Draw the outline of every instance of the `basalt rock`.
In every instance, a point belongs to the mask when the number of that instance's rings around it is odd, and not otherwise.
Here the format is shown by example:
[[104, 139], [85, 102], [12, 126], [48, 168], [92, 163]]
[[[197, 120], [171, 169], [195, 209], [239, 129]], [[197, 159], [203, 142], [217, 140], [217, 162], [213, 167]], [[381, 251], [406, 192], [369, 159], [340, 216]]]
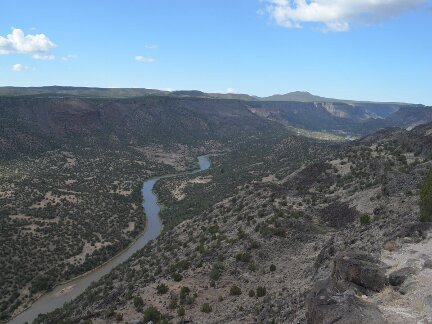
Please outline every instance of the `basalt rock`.
[[348, 290], [342, 293], [338, 292], [331, 278], [317, 283], [315, 287], [309, 295], [306, 304], [307, 309], [306, 318], [308, 324], [329, 324], [333, 323], [344, 324], [360, 324], [364, 323], [373, 324], [378, 324], [387, 323], [377, 306], [361, 299], [355, 295], [354, 290]]
[[306, 313], [307, 323], [312, 324], [328, 324], [332, 323], [345, 324], [360, 324], [362, 323], [375, 324], [387, 323], [377, 306], [366, 301], [359, 296], [365, 294], [381, 291], [385, 286], [387, 282], [384, 266], [377, 260], [369, 254], [358, 252], [347, 252], [338, 254], [334, 259], [332, 273], [328, 279], [317, 282], [309, 294], [306, 301]]
[[332, 276], [334, 281], [342, 284], [345, 282], [354, 284], [363, 290], [369, 290], [377, 292], [381, 291], [385, 286], [387, 282], [384, 266], [377, 260], [368, 254], [359, 252], [350, 252], [337, 255], [334, 261], [334, 266]]
[[411, 267], [406, 267], [400, 269], [393, 272], [389, 275], [389, 283], [393, 286], [399, 286], [403, 284], [409, 277], [416, 273], [415, 269]]

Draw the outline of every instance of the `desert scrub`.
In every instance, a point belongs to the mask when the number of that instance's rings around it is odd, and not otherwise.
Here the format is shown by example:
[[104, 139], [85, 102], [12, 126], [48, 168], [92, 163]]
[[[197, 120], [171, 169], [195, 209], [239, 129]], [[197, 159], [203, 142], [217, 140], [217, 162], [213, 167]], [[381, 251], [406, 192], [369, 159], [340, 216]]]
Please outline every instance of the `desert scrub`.
[[423, 222], [432, 222], [432, 168], [429, 172], [428, 176], [421, 190], [420, 195], [420, 221]]
[[365, 213], [360, 216], [360, 221], [361, 225], [367, 225], [371, 223], [371, 219], [370, 215]]
[[264, 287], [259, 286], [256, 290], [256, 296], [258, 297], [262, 297], [266, 295], [266, 288]]
[[167, 285], [162, 283], [160, 284], [156, 287], [157, 293], [161, 295], [167, 293], [169, 289]]
[[208, 303], [204, 303], [203, 305], [202, 303], [201, 310], [204, 313], [208, 313], [212, 312], [212, 306]]
[[389, 241], [384, 244], [384, 249], [390, 252], [394, 251], [396, 247], [396, 245], [394, 241]]
[[142, 297], [138, 296], [136, 297], [134, 297], [133, 302], [134, 305], [136, 310], [139, 311], [141, 310], [144, 304]]
[[156, 323], [160, 321], [161, 319], [161, 314], [156, 307], [152, 306], [149, 306], [144, 312], [144, 320], [146, 323], [151, 321]]
[[235, 285], [231, 287], [230, 290], [230, 295], [234, 296], [238, 296], [242, 294], [242, 293], [241, 289], [237, 286], [235, 286]]
[[245, 262], [245, 263], [250, 261], [251, 259], [251, 255], [248, 253], [238, 253], [236, 256], [236, 260], [241, 262]]

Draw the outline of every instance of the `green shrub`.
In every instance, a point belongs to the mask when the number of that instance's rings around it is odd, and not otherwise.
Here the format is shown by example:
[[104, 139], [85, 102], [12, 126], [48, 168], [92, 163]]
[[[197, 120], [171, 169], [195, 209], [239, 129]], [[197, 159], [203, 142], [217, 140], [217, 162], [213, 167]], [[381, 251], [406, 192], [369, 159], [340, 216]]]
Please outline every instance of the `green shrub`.
[[167, 293], [169, 289], [167, 285], [162, 283], [160, 284], [156, 287], [157, 293], [161, 295]]
[[201, 310], [204, 313], [208, 313], [212, 312], [212, 308], [210, 304], [208, 303], [204, 303], [203, 305], [202, 303]]
[[238, 261], [245, 262], [249, 262], [251, 258], [251, 255], [248, 253], [238, 253], [236, 256], [236, 260]]
[[136, 296], [135, 298], [134, 296], [133, 302], [136, 309], [137, 310], [141, 310], [144, 304], [142, 297], [138, 296]]
[[171, 275], [173, 280], [177, 282], [181, 281], [183, 278], [181, 274], [177, 272], [173, 272], [175, 273], [171, 273], [173, 274]]
[[250, 298], [251, 297], [255, 297], [255, 291], [251, 289], [248, 294]]
[[420, 221], [423, 222], [432, 222], [432, 169], [431, 169], [425, 182], [420, 192]]
[[182, 306], [181, 308], [179, 308], [177, 312], [178, 316], [182, 317], [185, 316], [185, 310]]
[[242, 293], [241, 289], [237, 286], [236, 287], [235, 285], [231, 287], [230, 290], [230, 295], [237, 296], [241, 295]]
[[367, 225], [371, 223], [371, 219], [370, 215], [369, 215], [365, 213], [360, 216], [360, 221], [361, 225]]
[[223, 265], [221, 263], [217, 262], [218, 263], [213, 264], [212, 269], [210, 273], [210, 279], [213, 281], [217, 281], [220, 277], [222, 273], [223, 269]]
[[116, 319], [116, 321], [122, 321], [123, 319], [123, 314], [121, 313], [116, 313], [115, 317]]
[[144, 312], [144, 321], [147, 322], [151, 321], [156, 322], [160, 321], [161, 317], [161, 313], [157, 310], [157, 308], [153, 306], [149, 306]]
[[264, 287], [259, 286], [256, 290], [256, 296], [258, 297], [262, 297], [266, 295], [266, 288]]
[[273, 272], [276, 270], [276, 267], [273, 263], [270, 267], [270, 271]]

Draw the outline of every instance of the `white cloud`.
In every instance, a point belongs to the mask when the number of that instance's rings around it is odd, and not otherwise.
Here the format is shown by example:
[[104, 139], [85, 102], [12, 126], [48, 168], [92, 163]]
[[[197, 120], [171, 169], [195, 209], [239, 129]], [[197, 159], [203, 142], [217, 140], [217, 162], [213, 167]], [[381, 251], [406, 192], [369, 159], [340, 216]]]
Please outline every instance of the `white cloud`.
[[14, 64], [12, 67], [12, 71], [15, 72], [19, 72], [23, 71], [25, 67], [21, 64]]
[[45, 60], [50, 60], [54, 59], [54, 55], [51, 54], [51, 50], [57, 46], [44, 34], [27, 35], [20, 29], [13, 28], [11, 34], [8, 34], [6, 37], [0, 36], [0, 55], [13, 54], [30, 54], [34, 59]]
[[51, 54], [33, 54], [32, 58], [39, 60], [54, 60], [55, 58], [55, 56]]
[[229, 93], [235, 93], [235, 89], [230, 87], [226, 89], [225, 93], [231, 94]]
[[426, 2], [426, 0], [264, 0], [267, 4], [267, 11], [277, 24], [289, 28], [301, 28], [303, 23], [318, 23], [324, 25], [324, 30], [333, 31], [348, 31], [352, 23], [371, 24], [399, 15], [404, 12], [411, 10]]
[[137, 55], [139, 56], [135, 56], [135, 60], [141, 62], [147, 63], [151, 63], [155, 62], [155, 58], [145, 57], [141, 55]]
[[73, 54], [69, 54], [67, 55], [62, 57], [61, 60], [66, 62], [69, 61], [78, 59], [78, 56]]
[[148, 49], [156, 49], [159, 47], [156, 45], [152, 44], [149, 44], [145, 45], [145, 48]]

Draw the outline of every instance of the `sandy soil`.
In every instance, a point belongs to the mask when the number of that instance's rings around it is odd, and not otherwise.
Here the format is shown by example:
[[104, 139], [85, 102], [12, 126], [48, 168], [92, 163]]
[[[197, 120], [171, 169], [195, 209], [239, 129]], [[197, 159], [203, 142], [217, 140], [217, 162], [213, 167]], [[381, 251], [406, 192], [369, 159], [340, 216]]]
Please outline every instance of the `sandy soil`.
[[157, 163], [162, 163], [166, 165], [172, 166], [175, 170], [180, 171], [186, 170], [187, 161], [188, 163], [191, 158], [189, 155], [189, 151], [188, 147], [182, 145], [178, 145], [175, 150], [171, 151], [167, 151], [160, 146], [155, 145], [153, 146], [139, 147], [135, 147], [135, 149], [144, 154], [146, 158]]
[[277, 179], [275, 175], [272, 174], [272, 175], [267, 176], [262, 178], [262, 182], [264, 183], [273, 182], [277, 182], [278, 179]]
[[93, 252], [105, 246], [107, 246], [111, 244], [112, 243], [106, 242], [97, 242], [93, 245], [91, 245], [91, 243], [86, 242], [81, 253], [74, 256], [66, 260], [65, 261], [72, 264], [80, 264], [84, 262], [87, 254], [91, 255]]
[[342, 161], [339, 159], [336, 160], [333, 160], [329, 162], [332, 165], [336, 167], [337, 171], [337, 173], [341, 174], [341, 177], [350, 173], [350, 168], [352, 165], [351, 161], [344, 164], [341, 164]]
[[432, 260], [432, 236], [427, 239], [417, 244], [411, 243], [405, 243], [400, 249], [396, 249], [394, 252], [384, 251], [381, 260], [389, 266], [387, 273], [389, 274], [394, 271], [408, 266], [416, 269], [417, 273], [406, 280], [402, 285], [406, 291], [406, 294], [402, 294], [391, 287], [373, 297], [373, 298], [387, 319], [389, 323], [399, 324], [418, 323], [432, 323], [432, 269], [424, 266], [426, 260]]
[[212, 181], [212, 176], [208, 176], [204, 177], [200, 176], [195, 178], [184, 181], [183, 181], [174, 188], [171, 191], [171, 193], [176, 200], [179, 201], [185, 199], [186, 195], [183, 190], [190, 184], [204, 184], [208, 183]]

